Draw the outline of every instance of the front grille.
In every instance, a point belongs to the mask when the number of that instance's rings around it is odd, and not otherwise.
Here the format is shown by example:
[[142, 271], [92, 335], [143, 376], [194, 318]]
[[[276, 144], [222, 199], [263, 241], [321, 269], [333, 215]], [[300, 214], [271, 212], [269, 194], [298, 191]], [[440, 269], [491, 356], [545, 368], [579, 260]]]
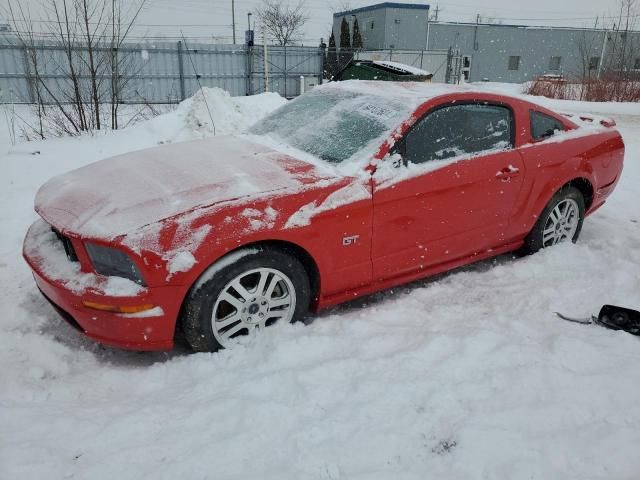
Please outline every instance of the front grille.
[[70, 239], [62, 234], [54, 228], [52, 226], [52, 230], [55, 234], [62, 244], [68, 259], [73, 262], [78, 262], [78, 258], [72, 243]]

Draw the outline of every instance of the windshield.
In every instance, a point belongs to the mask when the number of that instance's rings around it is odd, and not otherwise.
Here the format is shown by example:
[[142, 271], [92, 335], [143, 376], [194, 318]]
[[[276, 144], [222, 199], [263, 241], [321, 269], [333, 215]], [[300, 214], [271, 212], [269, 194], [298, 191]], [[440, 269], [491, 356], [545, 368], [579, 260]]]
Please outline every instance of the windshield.
[[302, 96], [275, 111], [252, 128], [249, 132], [258, 135], [269, 135], [280, 141], [332, 163], [339, 163], [349, 158], [373, 141], [386, 135], [409, 115], [410, 108], [397, 101], [376, 95], [339, 90], [318, 89]]

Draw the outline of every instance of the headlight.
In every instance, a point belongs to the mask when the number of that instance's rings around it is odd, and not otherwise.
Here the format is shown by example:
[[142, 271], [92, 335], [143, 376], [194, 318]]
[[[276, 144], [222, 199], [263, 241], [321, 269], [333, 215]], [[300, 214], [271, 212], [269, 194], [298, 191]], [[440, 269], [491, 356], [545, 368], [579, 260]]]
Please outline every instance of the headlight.
[[139, 270], [136, 265], [128, 255], [120, 250], [86, 242], [85, 247], [96, 272], [102, 275], [109, 276], [116, 276], [129, 279], [141, 285], [145, 285]]

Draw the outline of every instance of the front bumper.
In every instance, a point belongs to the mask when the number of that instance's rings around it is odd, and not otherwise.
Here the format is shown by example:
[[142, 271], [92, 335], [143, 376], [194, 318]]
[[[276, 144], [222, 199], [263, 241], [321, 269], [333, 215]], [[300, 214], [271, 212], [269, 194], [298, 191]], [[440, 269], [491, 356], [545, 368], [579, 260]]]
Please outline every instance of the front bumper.
[[[104, 278], [92, 273], [77, 272], [76, 277], [80, 277], [90, 287], [79, 290], [77, 278], [69, 278], [72, 274], [68, 268], [54, 269], [61, 263], [60, 252], [52, 251], [52, 245], [42, 241], [43, 229], [49, 227], [39, 219], [29, 230], [25, 239], [23, 255], [32, 270], [36, 284], [42, 293], [69, 324], [97, 342], [119, 348], [138, 351], [169, 350], [173, 348], [175, 327], [183, 295], [183, 288], [168, 286], [138, 289], [133, 295], [113, 296], [100, 289], [99, 285], [104, 282]], [[83, 302], [124, 306], [151, 304], [157, 308], [136, 314], [124, 314], [92, 309], [84, 306]]]

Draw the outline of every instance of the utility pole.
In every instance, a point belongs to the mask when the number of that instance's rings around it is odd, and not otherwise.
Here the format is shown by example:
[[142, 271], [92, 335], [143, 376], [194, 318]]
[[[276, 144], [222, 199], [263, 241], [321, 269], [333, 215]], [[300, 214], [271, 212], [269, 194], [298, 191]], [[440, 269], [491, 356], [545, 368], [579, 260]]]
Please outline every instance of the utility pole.
[[597, 79], [600, 79], [601, 74], [602, 70], [602, 67], [605, 61], [605, 56], [608, 38], [609, 32], [605, 29], [604, 34], [602, 48], [601, 53], [600, 60], [598, 64], [597, 75]]
[[[437, 22], [438, 20], [438, 15], [440, 10], [438, 4], [436, 4], [435, 13], [433, 17], [431, 16], [430, 11], [428, 11], [427, 16], [427, 32], [426, 39], [425, 50], [429, 51], [430, 36], [430, 32], [431, 22]], [[422, 66], [422, 62], [421, 60], [421, 64]]]
[[266, 32], [266, 28], [263, 23], [262, 27], [263, 45], [263, 58], [264, 80], [264, 91], [269, 93], [269, 82], [268, 59], [267, 41]]
[[235, 14], [235, 0], [233, 0], [231, 1], [232, 9], [232, 19], [233, 39], [233, 43], [235, 46], [236, 42], [236, 33]]

